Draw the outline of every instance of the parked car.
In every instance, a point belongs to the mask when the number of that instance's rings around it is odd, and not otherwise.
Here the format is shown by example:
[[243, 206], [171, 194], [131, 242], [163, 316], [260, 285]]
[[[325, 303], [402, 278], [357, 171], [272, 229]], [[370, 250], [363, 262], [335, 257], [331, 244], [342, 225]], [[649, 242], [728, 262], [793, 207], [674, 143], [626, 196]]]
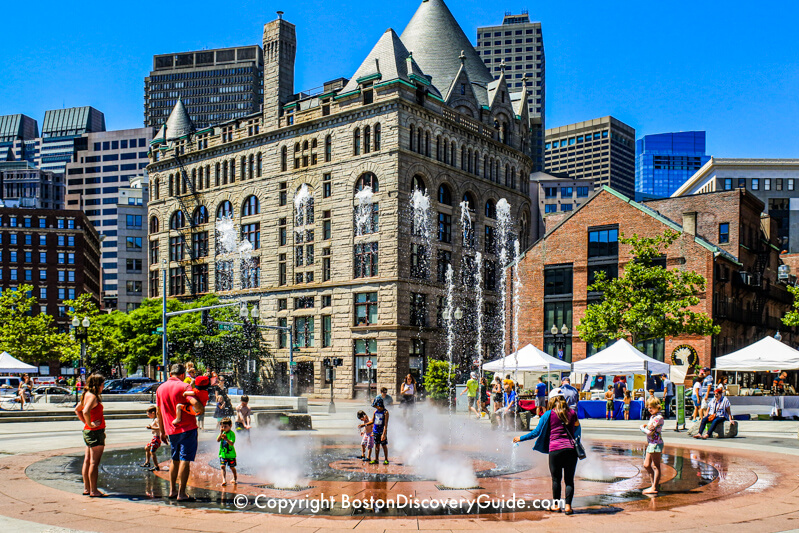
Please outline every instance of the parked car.
[[126, 394], [147, 394], [154, 393], [163, 382], [154, 382], [136, 386], [127, 391]]
[[133, 388], [145, 384], [154, 383], [153, 379], [146, 377], [129, 377], [120, 379], [117, 383], [113, 383], [111, 387], [105, 386], [103, 392], [105, 394], [126, 394]]
[[34, 388], [32, 392], [34, 396], [39, 395], [72, 395], [72, 390], [62, 387], [53, 385], [44, 385]]

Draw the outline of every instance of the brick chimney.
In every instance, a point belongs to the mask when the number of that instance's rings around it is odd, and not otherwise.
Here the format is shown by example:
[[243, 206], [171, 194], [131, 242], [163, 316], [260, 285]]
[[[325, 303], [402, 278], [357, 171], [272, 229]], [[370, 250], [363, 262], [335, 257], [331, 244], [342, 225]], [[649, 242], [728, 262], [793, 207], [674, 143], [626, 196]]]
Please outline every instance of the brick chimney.
[[689, 235], [696, 236], [697, 216], [697, 212], [684, 212], [682, 215], [682, 222], [683, 232]]

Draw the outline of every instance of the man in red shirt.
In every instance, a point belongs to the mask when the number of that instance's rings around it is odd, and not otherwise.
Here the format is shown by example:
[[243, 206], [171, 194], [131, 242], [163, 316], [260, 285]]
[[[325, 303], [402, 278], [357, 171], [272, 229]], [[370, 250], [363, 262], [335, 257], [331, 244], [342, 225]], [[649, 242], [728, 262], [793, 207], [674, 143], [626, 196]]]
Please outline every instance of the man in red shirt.
[[187, 400], [192, 405], [194, 412], [202, 414], [205, 407], [192, 396], [184, 396], [185, 392], [191, 388], [189, 384], [184, 382], [185, 376], [185, 367], [181, 364], [173, 364], [170, 370], [170, 378], [158, 388], [156, 393], [157, 415], [162, 441], [166, 441], [167, 436], [171, 449], [172, 465], [170, 469], [170, 491], [169, 498], [176, 498], [180, 501], [191, 501], [195, 499], [186, 494], [186, 486], [190, 473], [191, 462], [195, 460], [198, 444], [198, 433], [196, 419], [194, 415], [184, 412], [181, 421], [177, 426], [173, 424], [176, 414], [176, 406], [180, 403], [185, 404]]

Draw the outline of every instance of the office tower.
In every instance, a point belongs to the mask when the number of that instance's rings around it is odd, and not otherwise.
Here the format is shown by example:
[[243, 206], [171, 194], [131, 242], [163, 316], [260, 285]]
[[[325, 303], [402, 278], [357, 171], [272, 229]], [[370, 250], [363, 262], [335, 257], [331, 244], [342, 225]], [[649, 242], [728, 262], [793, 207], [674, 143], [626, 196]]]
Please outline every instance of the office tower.
[[63, 175], [37, 168], [27, 161], [0, 161], [0, 205], [7, 207], [21, 207], [43, 209], [64, 209], [65, 188]]
[[519, 15], [505, 14], [501, 25], [478, 27], [476, 49], [495, 79], [499, 79], [502, 63], [505, 63], [505, 75], [508, 81], [508, 86], [511, 91], [519, 91], [525, 82], [528, 93], [527, 103], [531, 130], [531, 143], [534, 171], [544, 170], [545, 93], [545, 59], [541, 22], [531, 22], [525, 10]]
[[[531, 243], [530, 157], [526, 100], [512, 98], [505, 75], [495, 80], [442, 0], [424, 0], [400, 37], [392, 28], [384, 32], [345, 83], [331, 83], [319, 94], [298, 93], [292, 84], [297, 35], [294, 25], [280, 17], [264, 26], [264, 111], [203, 130], [193, 127], [181, 100], [152, 144], [149, 173], [152, 196], [149, 205], [149, 296], [160, 297], [165, 286], [168, 296], [189, 301], [210, 293], [259, 305], [262, 317], [293, 330], [296, 392], [320, 393], [330, 388], [323, 362], [326, 357], [342, 358], [333, 387], [336, 397], [373, 396], [375, 384], [396, 387], [407, 373], [423, 375], [429, 358], [441, 353], [446, 340], [443, 318], [447, 272], [457, 285], [463, 322], [457, 355], [459, 366], [469, 369], [477, 356], [475, 330], [477, 303], [474, 299], [479, 271], [488, 324], [498, 324], [500, 217], [506, 204], [512, 214], [511, 224], [523, 250]], [[265, 384], [278, 384], [290, 378], [288, 336], [266, 332], [273, 359], [261, 375]], [[412, 200], [415, 191], [429, 195], [428, 217], [414, 226]], [[494, 329], [483, 337], [481, 351], [487, 360], [504, 351]], [[225, 252], [227, 246], [250, 250], [245, 258]], [[474, 269], [479, 251], [483, 259], [480, 270]]]
[[545, 170], [550, 173], [567, 173], [572, 179], [590, 178], [594, 179], [596, 189], [605, 184], [629, 197], [634, 197], [635, 173], [635, 129], [612, 117], [604, 117], [546, 130], [545, 155]]
[[153, 69], [145, 79], [144, 96], [144, 125], [157, 129], [164, 124], [179, 98], [183, 101], [193, 122], [198, 129], [260, 111], [263, 92], [263, 52], [259, 45], [241, 47], [196, 51], [157, 55], [153, 57]]
[[[781, 250], [793, 253], [799, 252], [799, 210], [799, 159], [765, 159], [719, 158], [712, 157], [702, 167], [670, 196], [675, 197], [738, 189], [745, 189], [764, 204], [764, 212], [776, 222], [777, 241]], [[754, 237], [758, 227], [737, 227], [719, 218], [719, 233], [740, 232], [741, 238], [752, 251], [759, 249], [762, 243]]]
[[72, 160], [75, 147], [75, 139], [86, 133], [105, 131], [105, 122], [103, 113], [89, 106], [46, 111], [43, 124], [38, 156], [34, 161], [37, 167], [43, 170], [47, 170], [63, 175], [66, 164]]
[[681, 132], [646, 135], [636, 141], [635, 191], [637, 201], [646, 198], [661, 198], [670, 196], [711, 158], [705, 154], [706, 144], [704, 131]]
[[[147, 233], [141, 220], [146, 219], [147, 190], [146, 181], [142, 187], [141, 179], [147, 165], [149, 144], [152, 139], [152, 129], [147, 127], [87, 134], [75, 140], [74, 160], [66, 166], [67, 189], [66, 208], [83, 210], [102, 236], [102, 260], [103, 274], [102, 297], [104, 308], [127, 310], [129, 303], [137, 304], [145, 296], [143, 292], [127, 291], [126, 279], [134, 280], [128, 274], [134, 275], [141, 268], [128, 271], [126, 259], [137, 254], [141, 262], [146, 258], [141, 238]], [[142, 232], [138, 239], [128, 243], [127, 237], [130, 232]], [[132, 194], [131, 188], [134, 182], [139, 184], [138, 194]], [[128, 223], [127, 214], [138, 216]]]
[[64, 300], [74, 299], [82, 294], [90, 294], [95, 303], [99, 303], [100, 280], [100, 245], [98, 233], [82, 211], [74, 210], [62, 210], [0, 207], [0, 239], [2, 243], [2, 260], [0, 264], [0, 288], [5, 289], [25, 284], [34, 286], [33, 294], [39, 301], [39, 306], [31, 312], [52, 315], [60, 331], [68, 331], [69, 323]]
[[559, 222], [563, 217], [556, 214], [567, 215], [577, 209], [586, 202], [594, 190], [594, 183], [592, 179], [572, 179], [566, 174], [555, 175], [542, 172], [535, 172], [530, 175], [531, 187], [531, 197], [538, 205], [538, 216], [539, 226], [537, 235], [542, 236], [547, 230], [551, 229], [553, 225], [547, 218], [553, 219]]
[[19, 114], [0, 116], [0, 162], [24, 159], [15, 149], [15, 144], [19, 143], [21, 147], [25, 141], [31, 141], [39, 136], [38, 125], [37, 121], [25, 115]]

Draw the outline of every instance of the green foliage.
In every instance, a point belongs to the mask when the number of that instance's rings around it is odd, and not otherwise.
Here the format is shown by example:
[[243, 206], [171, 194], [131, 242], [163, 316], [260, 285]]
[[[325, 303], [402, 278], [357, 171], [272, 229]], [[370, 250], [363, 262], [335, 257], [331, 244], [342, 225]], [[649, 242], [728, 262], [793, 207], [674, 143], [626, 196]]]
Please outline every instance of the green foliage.
[[69, 352], [71, 344], [68, 334], [58, 333], [51, 316], [39, 313], [33, 314], [34, 305], [38, 305], [37, 299], [31, 295], [33, 287], [29, 285], [20, 285], [17, 289], [8, 288], [0, 294], [0, 351], [6, 351], [22, 361], [32, 364], [60, 358], [64, 352]]
[[428, 392], [431, 399], [436, 400], [445, 400], [449, 398], [454, 394], [455, 374], [455, 366], [446, 361], [437, 360], [433, 360], [428, 363], [427, 370], [423, 378], [425, 388]]
[[705, 313], [691, 311], [690, 307], [697, 305], [706, 288], [706, 279], [694, 271], [669, 270], [653, 263], [677, 238], [680, 233], [668, 230], [658, 237], [640, 237], [634, 234], [631, 238], [619, 237], [619, 243], [632, 246], [634, 260], [625, 265], [623, 274], [618, 278], [607, 280], [603, 273], [598, 274], [595, 281], [587, 290], [602, 292], [604, 297], [600, 302], [587, 306], [585, 315], [575, 329], [584, 341], [599, 345], [621, 338], [628, 338], [633, 345], [641, 341], [685, 334], [702, 335], [718, 334], [720, 330]]
[[[87, 330], [85, 366], [92, 372], [99, 372], [109, 376], [112, 368], [118, 368], [124, 358], [126, 349], [125, 340], [121, 334], [121, 325], [128, 317], [121, 312], [101, 313], [89, 294], [83, 294], [74, 300], [68, 300], [63, 303], [69, 309], [68, 314], [70, 320], [76, 316], [81, 322], [85, 318], [89, 318], [91, 324]], [[62, 360], [67, 361], [73, 361], [79, 358], [80, 343], [75, 340], [75, 349], [71, 350], [63, 355]]]
[[788, 285], [786, 288], [793, 294], [794, 298], [793, 308], [786, 313], [785, 317], [783, 317], [782, 322], [787, 326], [799, 326], [799, 287]]

